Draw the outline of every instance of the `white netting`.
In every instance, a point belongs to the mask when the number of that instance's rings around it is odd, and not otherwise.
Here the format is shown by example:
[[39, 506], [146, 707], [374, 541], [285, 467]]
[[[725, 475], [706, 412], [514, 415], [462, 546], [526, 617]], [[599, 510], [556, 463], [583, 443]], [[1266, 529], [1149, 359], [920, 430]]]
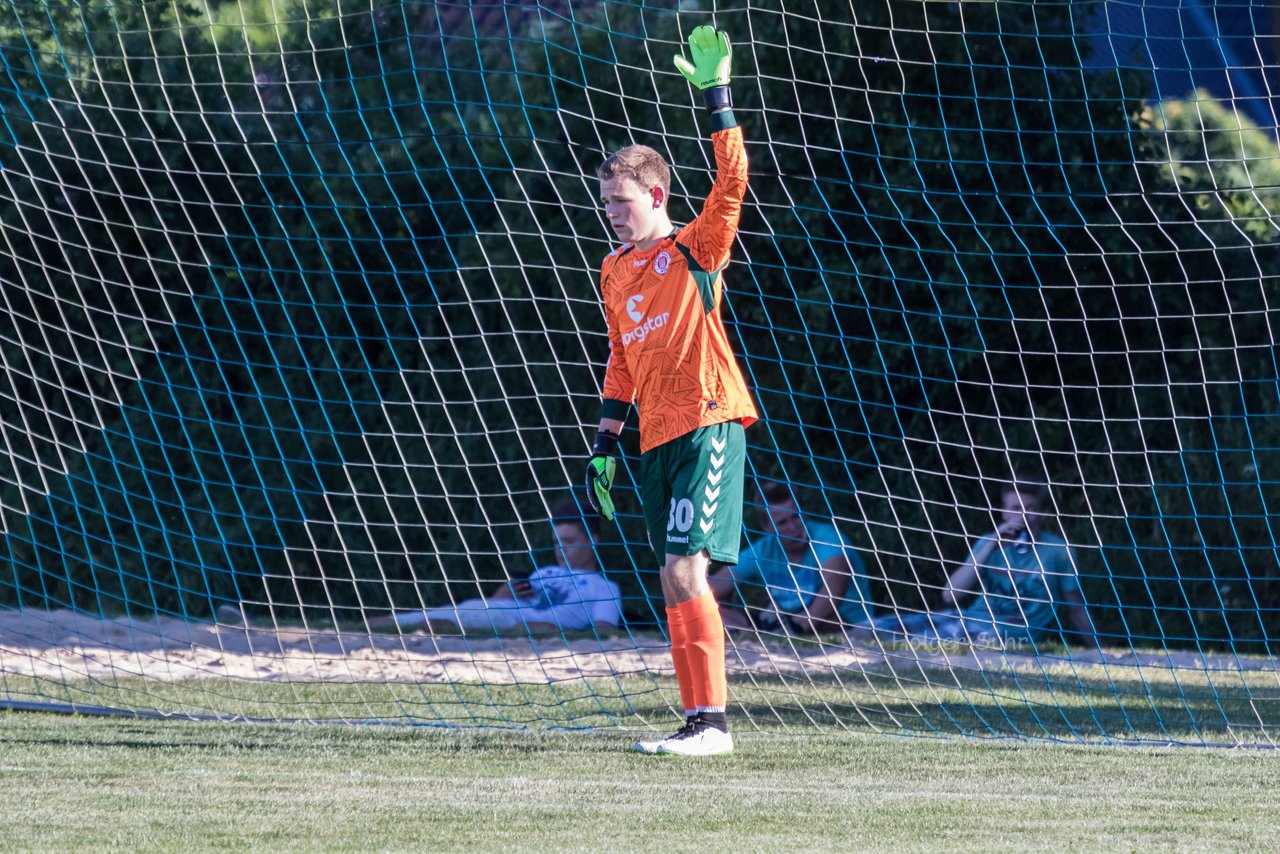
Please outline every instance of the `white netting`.
[[[735, 38], [735, 97], [753, 169], [747, 211], [727, 283], [727, 319], [764, 419], [748, 432], [751, 483], [786, 482], [811, 520], [833, 524], [856, 571], [842, 598], [868, 603], [883, 622], [876, 631], [790, 632], [758, 620], [770, 600], [761, 584], [741, 586], [742, 605], [759, 627], [730, 635], [735, 707], [758, 723], [1193, 742], [1271, 740], [1277, 688], [1270, 641], [1277, 605], [1273, 423], [1280, 408], [1272, 328], [1280, 191], [1269, 10], [1263, 3], [788, 2], [782, 5], [582, 3], [260, 2], [9, 5], [3, 13], [0, 155], [0, 522], [10, 569], [0, 576], [0, 691], [10, 703], [69, 704], [218, 716], [569, 725], [646, 721], [674, 704], [656, 573], [632, 483], [636, 437], [626, 436], [619, 523], [600, 534], [593, 557], [619, 591], [622, 621], [559, 631], [499, 626], [462, 635], [385, 629], [388, 615], [463, 602], [556, 561], [552, 516], [579, 482], [607, 347], [594, 272], [611, 243], [597, 209], [594, 168], [610, 149], [643, 141], [671, 155], [677, 220], [696, 213], [714, 168], [696, 96], [669, 63], [692, 27], [712, 19]], [[1001, 489], [1016, 478], [1045, 481], [1050, 520], [1032, 546], [1062, 546], [1043, 595], [983, 588], [1035, 625], [995, 615], [993, 638], [920, 621], [950, 606], [945, 583], [1001, 521]], [[744, 545], [767, 529], [751, 486]], [[1095, 626], [1104, 651], [1090, 650], [1081, 626]]]

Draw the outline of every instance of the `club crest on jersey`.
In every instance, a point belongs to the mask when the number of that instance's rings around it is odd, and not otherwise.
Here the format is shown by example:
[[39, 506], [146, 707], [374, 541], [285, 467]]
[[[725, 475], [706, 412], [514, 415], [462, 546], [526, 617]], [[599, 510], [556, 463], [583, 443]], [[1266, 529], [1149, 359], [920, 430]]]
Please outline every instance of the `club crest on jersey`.
[[664, 251], [657, 256], [655, 260], [653, 269], [657, 274], [662, 275], [667, 271], [671, 260], [668, 252]]

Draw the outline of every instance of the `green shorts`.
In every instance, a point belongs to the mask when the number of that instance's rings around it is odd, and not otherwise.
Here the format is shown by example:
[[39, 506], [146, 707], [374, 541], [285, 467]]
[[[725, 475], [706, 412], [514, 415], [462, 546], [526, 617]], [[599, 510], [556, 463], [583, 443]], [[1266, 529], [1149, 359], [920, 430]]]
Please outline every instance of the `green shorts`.
[[641, 499], [652, 548], [661, 562], [668, 555], [686, 556], [698, 554], [705, 549], [714, 562], [737, 564], [742, 529], [743, 491], [746, 454], [744, 430], [740, 422], [730, 421], [698, 429], [650, 450], [641, 456]]

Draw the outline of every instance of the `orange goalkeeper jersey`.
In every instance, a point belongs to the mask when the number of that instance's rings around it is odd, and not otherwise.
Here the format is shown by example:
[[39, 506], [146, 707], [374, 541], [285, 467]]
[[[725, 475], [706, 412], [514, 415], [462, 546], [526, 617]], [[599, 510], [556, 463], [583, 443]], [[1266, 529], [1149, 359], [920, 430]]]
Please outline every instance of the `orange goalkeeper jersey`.
[[738, 419], [747, 427], [759, 418], [721, 321], [722, 273], [729, 260], [747, 184], [747, 164], [741, 128], [735, 124], [712, 134], [718, 175], [698, 218], [644, 252], [627, 243], [610, 253], [602, 262], [601, 285], [611, 348], [602, 395], [606, 401], [635, 402], [639, 415], [641, 453], [705, 426]]

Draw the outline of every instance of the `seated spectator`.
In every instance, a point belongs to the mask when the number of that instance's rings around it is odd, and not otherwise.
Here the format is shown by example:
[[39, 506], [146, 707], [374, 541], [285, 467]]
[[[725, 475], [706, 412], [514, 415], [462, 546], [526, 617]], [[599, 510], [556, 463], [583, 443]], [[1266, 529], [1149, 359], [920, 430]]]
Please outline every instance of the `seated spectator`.
[[[954, 640], [996, 642], [1034, 642], [1060, 627], [1057, 611], [1061, 606], [1075, 633], [1096, 647], [1096, 636], [1081, 595], [1072, 549], [1058, 536], [1045, 530], [1049, 493], [1045, 484], [1020, 481], [1004, 486], [1001, 497], [1001, 520], [996, 530], [977, 539], [967, 560], [950, 576], [942, 593], [943, 604], [957, 606], [940, 612], [889, 615], [873, 621], [859, 631], [923, 641]], [[959, 605], [971, 592], [976, 597], [962, 609]]]
[[[742, 553], [737, 566], [720, 566], [707, 581], [721, 606], [722, 619], [729, 629], [754, 628], [803, 634], [839, 632], [842, 626], [870, 618], [869, 586], [861, 559], [831, 522], [803, 517], [786, 483], [770, 482], [762, 486], [764, 536], [755, 540]], [[746, 612], [726, 604], [736, 588], [749, 608]], [[764, 592], [762, 608], [752, 608], [762, 587]]]
[[593, 541], [598, 529], [598, 519], [585, 519], [571, 499], [557, 503], [551, 511], [556, 542], [556, 562], [538, 569], [526, 578], [500, 583], [487, 598], [477, 598], [423, 611], [406, 611], [369, 621], [370, 628], [393, 627], [404, 629], [427, 625], [434, 631], [453, 632], [463, 629], [494, 633], [513, 632], [548, 633], [618, 627], [621, 622], [621, 598], [619, 588], [599, 572]]

